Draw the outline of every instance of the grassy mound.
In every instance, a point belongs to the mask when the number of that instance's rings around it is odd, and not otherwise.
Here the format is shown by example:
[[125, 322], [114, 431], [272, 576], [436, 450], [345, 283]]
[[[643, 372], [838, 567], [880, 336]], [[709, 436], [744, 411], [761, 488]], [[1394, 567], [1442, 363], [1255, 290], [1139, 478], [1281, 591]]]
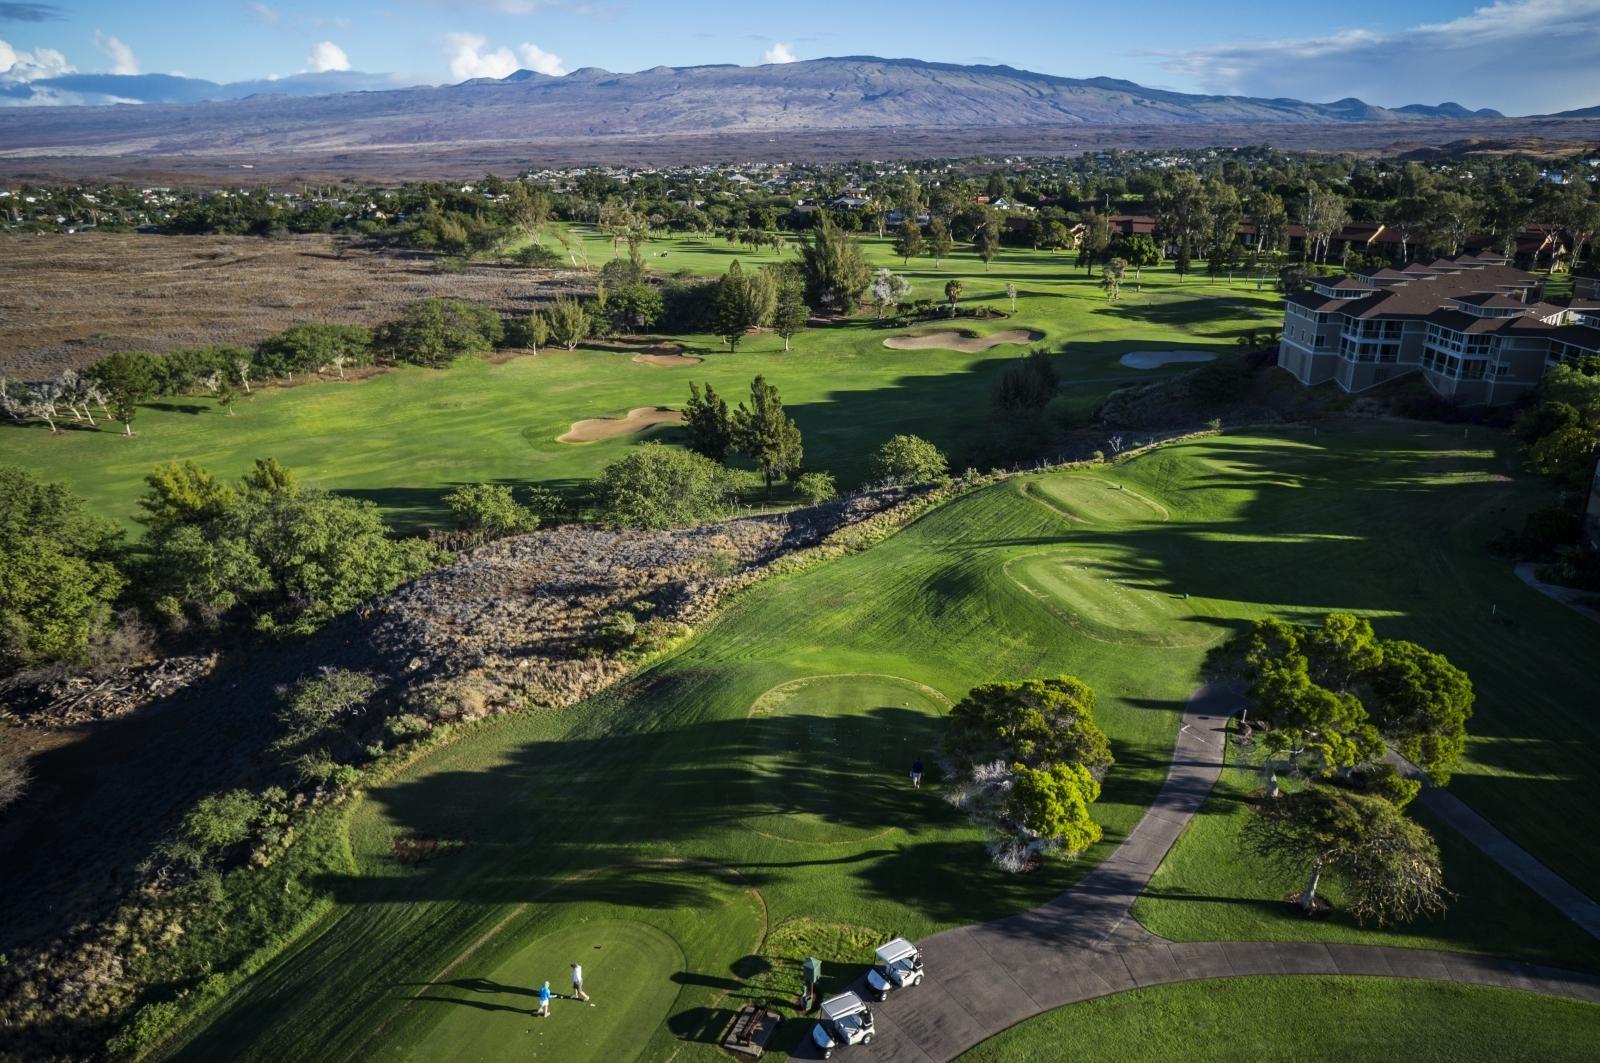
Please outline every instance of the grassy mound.
[[1096, 641], [1163, 646], [1209, 646], [1220, 640], [1222, 633], [1204, 623], [1197, 608], [1181, 594], [1163, 586], [1158, 575], [1125, 570], [1107, 559], [1082, 559], [1049, 553], [1021, 557], [1007, 565], [1006, 572], [1021, 586], [1050, 604], [1064, 621]]

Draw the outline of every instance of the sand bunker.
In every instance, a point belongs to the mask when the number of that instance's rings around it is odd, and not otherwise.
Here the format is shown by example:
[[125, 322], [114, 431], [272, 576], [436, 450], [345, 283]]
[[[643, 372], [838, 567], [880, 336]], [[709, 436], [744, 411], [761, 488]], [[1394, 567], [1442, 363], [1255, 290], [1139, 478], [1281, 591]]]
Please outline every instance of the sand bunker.
[[574, 422], [567, 433], [558, 437], [558, 441], [569, 443], [583, 443], [632, 434], [650, 426], [661, 424], [681, 423], [684, 417], [679, 411], [658, 407], [641, 407], [632, 409], [625, 418], [601, 418], [587, 419]]
[[1126, 353], [1119, 359], [1122, 365], [1137, 369], [1156, 369], [1170, 364], [1199, 363], [1215, 360], [1216, 355], [1210, 352], [1187, 350], [1170, 350], [1168, 351], [1139, 351]]
[[637, 354], [630, 360], [635, 363], [663, 367], [679, 367], [697, 365], [703, 361], [702, 357], [679, 354]]
[[980, 337], [968, 332], [944, 331], [894, 336], [883, 340], [884, 347], [897, 350], [948, 349], [966, 353], [980, 353], [1000, 344], [1026, 344], [1038, 341], [1044, 337], [1044, 333], [1030, 329], [1011, 329]]

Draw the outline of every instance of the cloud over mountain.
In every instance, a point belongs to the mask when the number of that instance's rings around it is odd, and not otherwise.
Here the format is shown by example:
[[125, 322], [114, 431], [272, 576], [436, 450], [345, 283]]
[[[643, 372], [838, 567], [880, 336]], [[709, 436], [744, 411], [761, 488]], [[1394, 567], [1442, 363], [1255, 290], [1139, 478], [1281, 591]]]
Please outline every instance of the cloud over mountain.
[[1498, 0], [1445, 23], [1424, 24], [1392, 33], [1350, 28], [1315, 37], [1245, 40], [1162, 54], [1164, 67], [1215, 93], [1335, 100], [1359, 85], [1364, 96], [1390, 104], [1445, 95], [1462, 97], [1479, 107], [1488, 104], [1512, 113], [1528, 113], [1600, 103], [1600, 0]]

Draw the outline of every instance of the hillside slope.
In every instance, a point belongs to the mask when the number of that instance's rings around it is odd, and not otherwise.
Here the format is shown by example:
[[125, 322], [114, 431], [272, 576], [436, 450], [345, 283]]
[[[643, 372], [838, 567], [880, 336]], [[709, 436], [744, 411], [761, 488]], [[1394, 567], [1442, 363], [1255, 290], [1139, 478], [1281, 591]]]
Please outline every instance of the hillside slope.
[[843, 57], [767, 66], [658, 67], [626, 75], [588, 67], [558, 78], [521, 70], [504, 79], [477, 79], [456, 85], [299, 97], [257, 95], [243, 99], [117, 107], [15, 107], [0, 109], [0, 154], [238, 152], [528, 140], [543, 138], [866, 129], [1269, 123], [1428, 122], [1445, 118], [1498, 117], [1493, 111], [1468, 112], [1454, 104], [1386, 109], [1351, 98], [1321, 105], [1296, 100], [1183, 94], [1109, 78], [1066, 78], [995, 66], [968, 66], [872, 57]]

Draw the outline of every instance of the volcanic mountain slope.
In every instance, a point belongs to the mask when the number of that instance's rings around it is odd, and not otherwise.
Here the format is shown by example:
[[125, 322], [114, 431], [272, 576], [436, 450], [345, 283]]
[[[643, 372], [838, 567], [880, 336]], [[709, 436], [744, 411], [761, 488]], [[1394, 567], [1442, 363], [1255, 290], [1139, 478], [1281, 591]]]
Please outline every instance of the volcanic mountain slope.
[[967, 66], [871, 57], [845, 57], [766, 66], [657, 67], [628, 75], [588, 67], [557, 78], [522, 70], [504, 79], [477, 79], [457, 85], [299, 97], [257, 96], [236, 100], [115, 107], [0, 107], [0, 154], [63, 154], [238, 153], [610, 136], [879, 129], [1267, 123], [1427, 122], [1444, 118], [1498, 117], [1493, 111], [1469, 112], [1455, 104], [1387, 109], [1348, 99], [1328, 104], [1169, 92], [1110, 78], [1074, 79], [1034, 73], [1003, 66]]

